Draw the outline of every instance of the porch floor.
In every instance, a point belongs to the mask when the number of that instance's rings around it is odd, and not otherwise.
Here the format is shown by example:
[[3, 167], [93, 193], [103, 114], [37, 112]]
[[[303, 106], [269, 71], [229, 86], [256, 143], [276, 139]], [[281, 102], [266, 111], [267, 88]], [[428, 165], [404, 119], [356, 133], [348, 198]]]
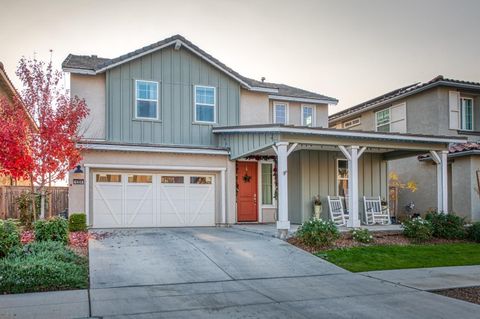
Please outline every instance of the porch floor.
[[[246, 224], [235, 224], [231, 227], [245, 231], [262, 235], [272, 237], [276, 237], [277, 233], [276, 224], [274, 223], [250, 223]], [[401, 224], [393, 224], [391, 225], [374, 225], [370, 226], [362, 225], [361, 228], [365, 228], [372, 232], [389, 232], [396, 233], [401, 232]], [[289, 236], [292, 236], [297, 230], [300, 225], [298, 224], [291, 224]], [[343, 226], [338, 228], [340, 232], [347, 232], [351, 230]]]

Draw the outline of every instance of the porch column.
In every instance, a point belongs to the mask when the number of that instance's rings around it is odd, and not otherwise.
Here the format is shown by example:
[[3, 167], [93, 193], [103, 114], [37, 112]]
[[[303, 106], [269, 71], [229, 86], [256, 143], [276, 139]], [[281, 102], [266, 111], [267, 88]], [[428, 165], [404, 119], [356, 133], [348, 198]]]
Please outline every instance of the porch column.
[[348, 176], [349, 216], [347, 223], [347, 227], [355, 228], [356, 227], [360, 227], [359, 213], [359, 209], [358, 180], [358, 160], [366, 149], [366, 147], [361, 148], [358, 146], [350, 146], [348, 150], [345, 146], [338, 146], [347, 159], [348, 161], [348, 170], [349, 168]]
[[293, 144], [288, 150], [288, 142], [277, 142], [273, 148], [277, 155], [278, 175], [278, 218], [276, 226], [277, 226], [278, 236], [283, 239], [287, 237], [290, 227], [290, 222], [288, 218], [288, 156], [295, 148], [298, 144]]
[[448, 164], [448, 151], [430, 151], [431, 157], [436, 164], [437, 168], [437, 210], [439, 213], [442, 212], [446, 214], [448, 213], [448, 170], [447, 172]]

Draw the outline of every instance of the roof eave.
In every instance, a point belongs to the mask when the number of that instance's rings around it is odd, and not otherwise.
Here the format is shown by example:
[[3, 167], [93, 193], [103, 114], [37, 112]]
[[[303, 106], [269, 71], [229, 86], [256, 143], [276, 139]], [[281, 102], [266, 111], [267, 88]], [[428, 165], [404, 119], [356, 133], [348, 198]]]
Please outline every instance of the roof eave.
[[325, 104], [336, 105], [338, 104], [338, 100], [332, 99], [318, 99], [314, 98], [296, 97], [281, 95], [276, 95], [272, 94], [274, 95], [269, 95], [269, 99], [279, 100], [284, 101], [292, 101], [309, 103], [320, 104]]

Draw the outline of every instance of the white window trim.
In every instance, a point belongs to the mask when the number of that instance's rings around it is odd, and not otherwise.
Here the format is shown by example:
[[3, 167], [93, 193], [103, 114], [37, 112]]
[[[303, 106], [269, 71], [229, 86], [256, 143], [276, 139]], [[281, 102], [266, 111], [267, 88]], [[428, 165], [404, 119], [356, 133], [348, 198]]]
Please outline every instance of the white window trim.
[[[262, 208], [276, 208], [277, 204], [275, 196], [275, 183], [276, 183], [275, 179], [274, 168], [275, 162], [272, 160], [259, 160], [258, 163], [257, 176], [258, 174], [258, 189], [259, 207]], [[272, 173], [272, 204], [262, 204], [263, 200], [262, 187], [262, 164], [269, 164], [271, 165]], [[263, 220], [263, 214], [262, 216], [262, 222]]]
[[[389, 119], [388, 123], [383, 123], [382, 126], [389, 124], [391, 129], [391, 112], [390, 108], [386, 108], [375, 112], [374, 117], [375, 115], [375, 131], [379, 132], [378, 131], [378, 130], [377, 113], [382, 112], [388, 110], [389, 114]], [[390, 133], [390, 130], [389, 131]]]
[[275, 124], [282, 124], [282, 123], [276, 123], [276, 106], [279, 105], [285, 106], [285, 113], [286, 111], [285, 117], [285, 121], [284, 125], [288, 125], [289, 121], [289, 103], [285, 102], [274, 102], [273, 105], [273, 116], [272, 123]]
[[[344, 122], [342, 126], [344, 127], [342, 128], [348, 129], [346, 128], [351, 128], [356, 126], [361, 125], [361, 117], [358, 117], [351, 120]], [[359, 121], [355, 123], [354, 123], [355, 121]], [[349, 124], [351, 125], [348, 125]]]
[[[470, 97], [460, 97], [460, 105], [461, 117], [460, 130], [467, 131], [473, 131], [474, 129], [474, 99]], [[464, 128], [465, 122], [465, 114], [462, 100], [469, 100], [471, 101], [472, 113], [472, 127], [473, 128], [469, 129]]]
[[344, 158], [338, 158], [336, 159], [335, 176], [336, 176], [335, 180], [336, 186], [336, 191], [335, 189], [336, 196], [341, 196], [339, 193], [339, 180], [347, 180], [348, 182], [348, 176], [347, 174], [347, 178], [340, 178], [339, 171], [339, 161], [345, 161], [347, 164], [347, 168], [348, 166], [348, 160]]
[[304, 125], [304, 109], [307, 108], [311, 108], [312, 110], [312, 124], [308, 127], [315, 127], [316, 125], [316, 109], [315, 105], [307, 104], [302, 104], [301, 107], [301, 126], [307, 126], [309, 125]]
[[[146, 80], [142, 80], [138, 79], [139, 80], [135, 80], [135, 89], [134, 87], [135, 95], [135, 104], [134, 102], [135, 108], [134, 112], [135, 116], [135, 119], [144, 120], [159, 120], [159, 82], [155, 81]], [[142, 99], [137, 97], [137, 83], [140, 82], [155, 83], [156, 85], [156, 100], [148, 99]], [[138, 107], [137, 102], [138, 100], [147, 101], [156, 101], [156, 116], [155, 118], [149, 117], [142, 117], [138, 116]]]
[[[193, 91], [194, 96], [193, 115], [194, 119], [193, 123], [204, 124], [216, 124], [217, 122], [217, 98], [216, 87], [211, 86], [199, 85], [194, 85], [194, 93]], [[201, 121], [197, 120], [197, 116], [196, 107], [197, 107], [196, 92], [197, 88], [204, 88], [213, 89], [214, 91], [214, 105], [213, 103], [214, 111], [214, 120], [212, 121]], [[209, 105], [211, 104], [207, 104], [205, 105]]]

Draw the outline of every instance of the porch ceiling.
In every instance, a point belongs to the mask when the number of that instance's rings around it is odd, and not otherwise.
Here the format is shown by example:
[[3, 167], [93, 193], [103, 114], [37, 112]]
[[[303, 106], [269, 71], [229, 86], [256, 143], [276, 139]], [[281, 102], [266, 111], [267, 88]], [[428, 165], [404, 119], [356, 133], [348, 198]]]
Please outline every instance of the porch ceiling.
[[388, 160], [418, 155], [433, 150], [437, 151], [448, 150], [449, 143], [464, 143], [468, 140], [463, 137], [457, 137], [426, 135], [373, 132], [304, 127], [277, 125], [257, 125], [253, 126], [220, 127], [213, 129], [213, 133], [223, 136], [223, 147], [230, 148], [230, 157], [234, 159], [253, 154], [260, 154], [271, 155], [271, 146], [278, 142], [298, 143], [296, 150], [302, 149], [332, 151], [338, 151], [338, 145], [348, 146], [355, 145], [367, 148], [366, 152], [383, 153], [385, 160]]

